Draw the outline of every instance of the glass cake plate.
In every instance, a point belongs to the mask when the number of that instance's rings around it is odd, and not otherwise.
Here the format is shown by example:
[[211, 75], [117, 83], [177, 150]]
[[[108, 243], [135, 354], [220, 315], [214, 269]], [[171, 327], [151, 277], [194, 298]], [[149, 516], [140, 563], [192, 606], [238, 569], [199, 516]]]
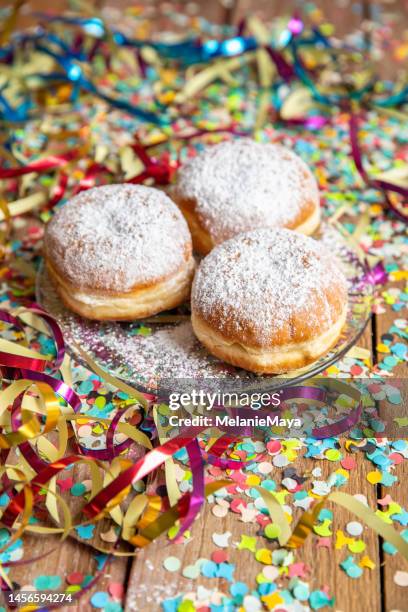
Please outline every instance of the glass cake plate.
[[349, 305], [347, 319], [338, 342], [329, 352], [307, 367], [277, 376], [257, 375], [229, 365], [210, 355], [195, 337], [191, 325], [188, 305], [141, 321], [127, 322], [102, 322], [90, 321], [74, 314], [63, 305], [52, 284], [44, 265], [41, 266], [37, 278], [37, 300], [58, 322], [62, 330], [68, 350], [77, 361], [84, 363], [76, 348], [77, 344], [101, 367], [139, 390], [155, 393], [165, 381], [176, 379], [221, 379], [226, 383], [234, 384], [234, 380], [240, 383], [271, 389], [292, 385], [319, 374], [346, 354], [357, 341], [370, 318], [372, 291], [372, 285], [364, 282], [365, 268], [364, 263], [335, 227], [328, 224], [323, 224], [313, 238], [322, 241], [336, 254], [344, 269], [348, 282], [348, 293]]

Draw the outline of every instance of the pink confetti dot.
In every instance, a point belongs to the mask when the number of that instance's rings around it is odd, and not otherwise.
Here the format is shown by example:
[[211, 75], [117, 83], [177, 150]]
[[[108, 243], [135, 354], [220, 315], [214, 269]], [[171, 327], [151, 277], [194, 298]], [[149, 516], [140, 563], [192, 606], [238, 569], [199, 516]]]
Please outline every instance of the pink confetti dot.
[[282, 447], [280, 441], [276, 440], [275, 440], [268, 442], [267, 447], [268, 452], [271, 454], [275, 454], [280, 452]]
[[350, 456], [351, 457], [346, 457], [340, 461], [342, 467], [347, 470], [351, 470], [355, 468], [356, 466], [356, 462], [354, 458]]
[[108, 591], [113, 598], [117, 600], [121, 600], [123, 596], [124, 590], [123, 585], [120, 583], [110, 583], [108, 587]]

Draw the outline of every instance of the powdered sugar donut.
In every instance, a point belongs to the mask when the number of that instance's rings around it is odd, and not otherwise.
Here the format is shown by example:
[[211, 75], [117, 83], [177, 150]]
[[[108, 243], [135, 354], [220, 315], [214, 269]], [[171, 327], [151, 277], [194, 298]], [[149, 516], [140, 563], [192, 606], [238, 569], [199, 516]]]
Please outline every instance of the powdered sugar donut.
[[327, 351], [339, 338], [347, 314], [347, 282], [337, 263], [322, 244], [309, 237], [284, 229], [259, 229], [235, 237], [216, 247], [201, 263], [194, 279], [192, 291], [192, 323], [196, 335], [212, 354], [233, 365], [258, 373], [279, 373], [302, 367], [312, 362]]
[[58, 210], [46, 228], [44, 247], [46, 264], [59, 294], [66, 305], [82, 316], [93, 319], [129, 320], [148, 316], [176, 306], [183, 302], [189, 295], [194, 268], [191, 237], [186, 222], [176, 205], [161, 191], [148, 187], [124, 184], [98, 187], [80, 193]]
[[205, 255], [216, 245], [240, 233], [262, 227], [285, 227], [310, 235], [318, 226], [320, 219], [319, 197], [317, 183], [307, 165], [294, 153], [280, 145], [258, 143], [250, 139], [242, 138], [207, 147], [204, 151], [186, 162], [180, 170], [173, 197], [186, 218], [192, 234], [194, 249]]

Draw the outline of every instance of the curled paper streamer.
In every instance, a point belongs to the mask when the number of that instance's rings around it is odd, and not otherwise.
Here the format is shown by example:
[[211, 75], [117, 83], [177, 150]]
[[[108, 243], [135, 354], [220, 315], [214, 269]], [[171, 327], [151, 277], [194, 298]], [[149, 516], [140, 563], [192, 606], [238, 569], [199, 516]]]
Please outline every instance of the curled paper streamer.
[[31, 173], [41, 173], [61, 167], [78, 158], [80, 154], [79, 149], [75, 149], [68, 152], [64, 155], [58, 156], [50, 156], [44, 159], [38, 160], [35, 161], [22, 167], [12, 168], [0, 168], [0, 179], [16, 178]]
[[387, 205], [401, 220], [408, 221], [408, 213], [404, 212], [400, 207], [395, 205], [388, 197], [386, 192], [389, 191], [397, 193], [402, 196], [408, 203], [408, 188], [407, 188], [382, 180], [371, 178], [365, 169], [363, 164], [361, 151], [359, 146], [358, 137], [358, 118], [356, 114], [352, 113], [350, 115], [349, 126], [352, 155], [354, 162], [359, 173], [368, 186], [378, 189], [385, 193], [386, 197], [385, 200]]
[[388, 274], [386, 270], [382, 261], [381, 261], [374, 265], [371, 269], [367, 261], [366, 264], [366, 270], [362, 277], [357, 281], [356, 286], [356, 290], [361, 290], [368, 285], [377, 286], [381, 286], [385, 284], [388, 280]]

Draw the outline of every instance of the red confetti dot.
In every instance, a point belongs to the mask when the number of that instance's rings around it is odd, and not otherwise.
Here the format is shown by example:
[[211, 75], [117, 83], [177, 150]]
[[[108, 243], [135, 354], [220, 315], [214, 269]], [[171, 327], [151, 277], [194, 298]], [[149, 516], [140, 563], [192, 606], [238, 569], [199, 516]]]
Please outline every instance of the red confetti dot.
[[350, 373], [352, 376], [356, 376], [360, 375], [363, 371], [362, 367], [358, 365], [352, 365], [350, 369]]
[[211, 560], [216, 563], [222, 563], [227, 561], [228, 556], [226, 551], [224, 550], [215, 550], [211, 555]]
[[230, 507], [231, 511], [238, 514], [242, 512], [242, 507], [246, 508], [247, 504], [244, 500], [238, 498], [234, 498], [231, 502]]
[[80, 572], [73, 572], [67, 576], [66, 579], [67, 583], [73, 585], [79, 585], [83, 582], [84, 578], [84, 575]]
[[67, 478], [63, 479], [57, 480], [57, 484], [61, 491], [65, 491], [69, 489], [73, 486], [74, 482], [72, 478]]
[[256, 516], [256, 521], [261, 527], [265, 527], [269, 522], [270, 524], [270, 519], [266, 516], [262, 514], [260, 514]]

